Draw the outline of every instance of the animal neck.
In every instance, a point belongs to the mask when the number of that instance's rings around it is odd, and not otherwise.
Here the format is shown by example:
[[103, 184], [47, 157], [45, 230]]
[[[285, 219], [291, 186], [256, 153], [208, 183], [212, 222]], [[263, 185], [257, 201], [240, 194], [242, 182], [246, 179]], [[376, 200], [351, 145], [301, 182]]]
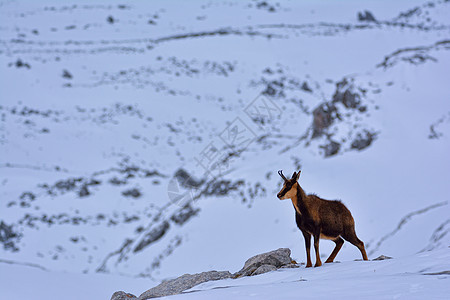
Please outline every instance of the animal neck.
[[299, 214], [305, 214], [307, 207], [307, 195], [298, 183], [296, 183], [296, 188], [297, 190], [295, 196], [292, 198], [291, 199], [294, 206], [296, 210]]

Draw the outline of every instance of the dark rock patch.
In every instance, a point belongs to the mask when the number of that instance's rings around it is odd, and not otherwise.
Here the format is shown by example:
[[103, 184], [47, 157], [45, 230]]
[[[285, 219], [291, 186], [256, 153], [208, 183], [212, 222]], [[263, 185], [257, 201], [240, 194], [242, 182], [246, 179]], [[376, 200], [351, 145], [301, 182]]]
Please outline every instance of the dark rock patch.
[[197, 188], [201, 186], [204, 182], [203, 180], [199, 180], [195, 178], [185, 170], [181, 168], [179, 169], [178, 169], [174, 175], [174, 177], [182, 187], [189, 188]]
[[346, 78], [343, 79], [343, 80], [337, 83], [336, 84], [336, 90], [334, 95], [333, 96], [333, 102], [336, 103], [342, 103], [346, 108], [350, 108], [354, 109], [358, 108], [361, 102], [361, 96], [356, 90], [355, 92], [354, 86], [350, 83], [348, 82]]
[[122, 195], [128, 197], [138, 198], [142, 196], [141, 192], [136, 188], [131, 188], [133, 189], [129, 189], [122, 192]]
[[325, 157], [329, 157], [335, 155], [339, 152], [341, 145], [340, 143], [333, 141], [330, 140], [328, 144], [320, 146], [324, 151], [324, 155]]
[[14, 252], [18, 251], [19, 250], [16, 246], [14, 242], [14, 239], [18, 238], [19, 236], [15, 231], [14, 233], [13, 227], [12, 225], [8, 225], [2, 221], [0, 221], [0, 243], [2, 243], [5, 250], [10, 250]]
[[138, 298], [134, 295], [129, 293], [126, 293], [122, 291], [117, 291], [112, 295], [111, 300], [123, 300], [136, 299]]
[[365, 131], [361, 133], [358, 133], [356, 137], [353, 141], [351, 145], [352, 150], [353, 149], [362, 150], [366, 148], [371, 145], [371, 144], [374, 140], [376, 136], [376, 134], [368, 131]]
[[204, 189], [201, 193], [201, 195], [208, 196], [216, 195], [217, 196], [223, 196], [228, 195], [231, 191], [235, 191], [239, 189], [240, 186], [244, 185], [244, 180], [238, 180], [234, 182], [230, 181], [232, 180], [227, 180], [223, 179], [225, 180], [213, 180], [207, 183]]
[[165, 221], [160, 224], [154, 228], [143, 237], [141, 241], [135, 248], [133, 251], [136, 253], [142, 250], [149, 245], [155, 242], [164, 236], [164, 234], [168, 231], [169, 227], [170, 227], [169, 222]]
[[182, 225], [192, 217], [196, 215], [200, 210], [199, 208], [195, 209], [193, 209], [191, 205], [187, 203], [187, 205], [177, 211], [171, 216], [171, 220], [178, 225]]
[[329, 126], [331, 126], [334, 120], [338, 116], [336, 107], [333, 103], [325, 102], [320, 105], [314, 109], [313, 114], [313, 133], [312, 138], [314, 138], [322, 135]]
[[63, 70], [63, 72], [62, 77], [66, 79], [72, 79], [73, 77], [73, 75], [67, 70]]
[[373, 15], [370, 11], [365, 10], [364, 12], [358, 12], [358, 21], [373, 22], [377, 22], [377, 21]]
[[116, 21], [113, 16], [109, 15], [111, 16], [108, 16], [106, 20], [107, 20], [108, 23], [113, 24], [116, 22]]

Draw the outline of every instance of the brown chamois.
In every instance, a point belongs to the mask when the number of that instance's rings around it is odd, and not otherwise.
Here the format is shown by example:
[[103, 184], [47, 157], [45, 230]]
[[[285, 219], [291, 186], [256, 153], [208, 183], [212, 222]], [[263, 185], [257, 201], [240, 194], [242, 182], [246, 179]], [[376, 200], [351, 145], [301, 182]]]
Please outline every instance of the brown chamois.
[[314, 238], [314, 247], [316, 255], [316, 262], [315, 267], [322, 266], [319, 253], [319, 238], [333, 240], [336, 245], [334, 249], [326, 261], [326, 263], [332, 263], [344, 243], [344, 239], [357, 247], [360, 251], [364, 260], [368, 260], [363, 241], [358, 239], [355, 230], [354, 220], [349, 210], [339, 201], [335, 201], [325, 200], [313, 194], [306, 195], [298, 182], [301, 171], [293, 173], [292, 177], [289, 181], [280, 170], [278, 173], [284, 180], [284, 184], [277, 196], [280, 200], [291, 199], [296, 212], [296, 222], [298, 227], [304, 236], [307, 258], [307, 262], [306, 267], [312, 267], [310, 252], [311, 240], [311, 234]]

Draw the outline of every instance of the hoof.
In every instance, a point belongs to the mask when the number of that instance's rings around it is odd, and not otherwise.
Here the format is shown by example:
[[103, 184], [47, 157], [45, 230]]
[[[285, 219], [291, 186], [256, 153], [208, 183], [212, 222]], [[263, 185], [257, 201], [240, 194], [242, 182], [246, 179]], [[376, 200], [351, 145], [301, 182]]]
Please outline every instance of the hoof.
[[306, 268], [308, 268], [312, 267], [312, 264], [308, 264], [307, 263]]
[[318, 267], [322, 266], [322, 263], [316, 263], [314, 267]]
[[333, 263], [333, 260], [328, 260], [324, 263]]

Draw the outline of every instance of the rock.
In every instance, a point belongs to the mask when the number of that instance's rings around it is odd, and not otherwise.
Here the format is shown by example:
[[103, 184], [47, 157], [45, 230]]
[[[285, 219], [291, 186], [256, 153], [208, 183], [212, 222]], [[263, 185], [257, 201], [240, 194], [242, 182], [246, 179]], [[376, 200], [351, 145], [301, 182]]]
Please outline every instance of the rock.
[[62, 77], [68, 79], [72, 79], [73, 77], [71, 73], [67, 70], [63, 70], [63, 72]]
[[354, 141], [352, 142], [351, 147], [353, 149], [362, 150], [366, 148], [371, 145], [376, 136], [376, 134], [368, 131], [364, 131], [363, 133], [358, 133]]
[[166, 281], [153, 288], [148, 290], [139, 296], [139, 300], [142, 300], [178, 294], [199, 284], [209, 281], [225, 279], [229, 278], [232, 276], [230, 272], [226, 271], [210, 271], [194, 274], [185, 274], [175, 279]]
[[107, 17], [107, 22], [111, 24], [114, 24], [116, 21], [113, 16], [112, 17], [111, 15]]
[[358, 21], [376, 22], [378, 22], [377, 21], [373, 15], [370, 11], [365, 10], [364, 12], [358, 12]]
[[291, 264], [284, 265], [280, 268], [297, 268], [301, 267], [297, 264], [298, 263], [294, 261], [290, 263]]
[[314, 109], [313, 114], [313, 133], [312, 138], [317, 137], [321, 135], [325, 130], [327, 128], [332, 124], [334, 120], [337, 116], [337, 111], [336, 107], [331, 103], [327, 102], [320, 105]]
[[189, 204], [178, 210], [171, 216], [171, 220], [175, 223], [179, 225], [182, 225], [187, 221], [193, 216], [194, 216], [198, 213], [200, 209], [199, 208], [193, 209], [191, 205]]
[[223, 196], [227, 195], [232, 191], [239, 190], [237, 189], [241, 186], [245, 184], [244, 180], [238, 180], [234, 182], [230, 180], [218, 180], [214, 179], [208, 182], [207, 181], [205, 188], [200, 192], [204, 196], [212, 196], [214, 195], [219, 196]]
[[393, 258], [388, 256], [382, 255], [380, 255], [380, 256], [374, 259], [373, 260], [373, 261], [377, 261], [384, 260], [392, 259]]
[[143, 237], [139, 244], [135, 247], [134, 251], [135, 253], [140, 251], [152, 243], [158, 240], [162, 237], [163, 237], [169, 228], [170, 227], [169, 222], [165, 221], [160, 224], [154, 228]]
[[87, 185], [83, 185], [78, 193], [79, 197], [85, 197], [90, 195], [90, 193], [87, 187]]
[[340, 149], [341, 144], [337, 142], [333, 141], [330, 140], [328, 144], [319, 147], [322, 148], [324, 151], [324, 155], [325, 157], [329, 157], [334, 155], [338, 153]]
[[252, 276], [257, 275], [258, 275], [272, 271], [278, 270], [276, 266], [264, 264], [259, 267], [253, 272]]
[[196, 188], [200, 187], [203, 183], [203, 181], [201, 180], [196, 179], [185, 170], [181, 168], [177, 170], [178, 171], [174, 174], [174, 178], [178, 181], [180, 185], [186, 188]]
[[131, 188], [133, 189], [129, 189], [122, 192], [122, 196], [123, 195], [127, 197], [139, 198], [142, 195], [140, 191], [136, 188]]
[[25, 68], [29, 69], [31, 68], [29, 64], [28, 63], [24, 63], [22, 60], [18, 59], [15, 64], [16, 67], [19, 68], [25, 67]]
[[110, 300], [123, 300], [136, 299], [138, 298], [134, 295], [129, 293], [122, 292], [124, 291], [116, 291], [112, 296]]
[[310, 92], [311, 94], [312, 90], [313, 89], [311, 89], [306, 81], [305, 80], [302, 84], [301, 88], [303, 91]]
[[12, 242], [13, 239], [18, 237], [18, 234], [13, 231], [13, 227], [12, 225], [8, 225], [2, 221], [0, 221], [0, 243], [3, 243], [5, 251], [6, 250], [10, 250], [14, 251], [14, 252], [19, 250], [15, 245], [13, 241]]
[[[252, 257], [246, 261], [243, 268], [232, 276], [237, 279], [238, 277], [256, 275], [254, 274], [260, 266], [267, 265], [274, 266], [276, 269], [289, 264], [292, 262], [292, 258], [290, 257], [291, 251], [287, 248], [279, 248], [279, 249], [265, 253], [257, 255]], [[268, 268], [267, 266], [263, 268]]]

